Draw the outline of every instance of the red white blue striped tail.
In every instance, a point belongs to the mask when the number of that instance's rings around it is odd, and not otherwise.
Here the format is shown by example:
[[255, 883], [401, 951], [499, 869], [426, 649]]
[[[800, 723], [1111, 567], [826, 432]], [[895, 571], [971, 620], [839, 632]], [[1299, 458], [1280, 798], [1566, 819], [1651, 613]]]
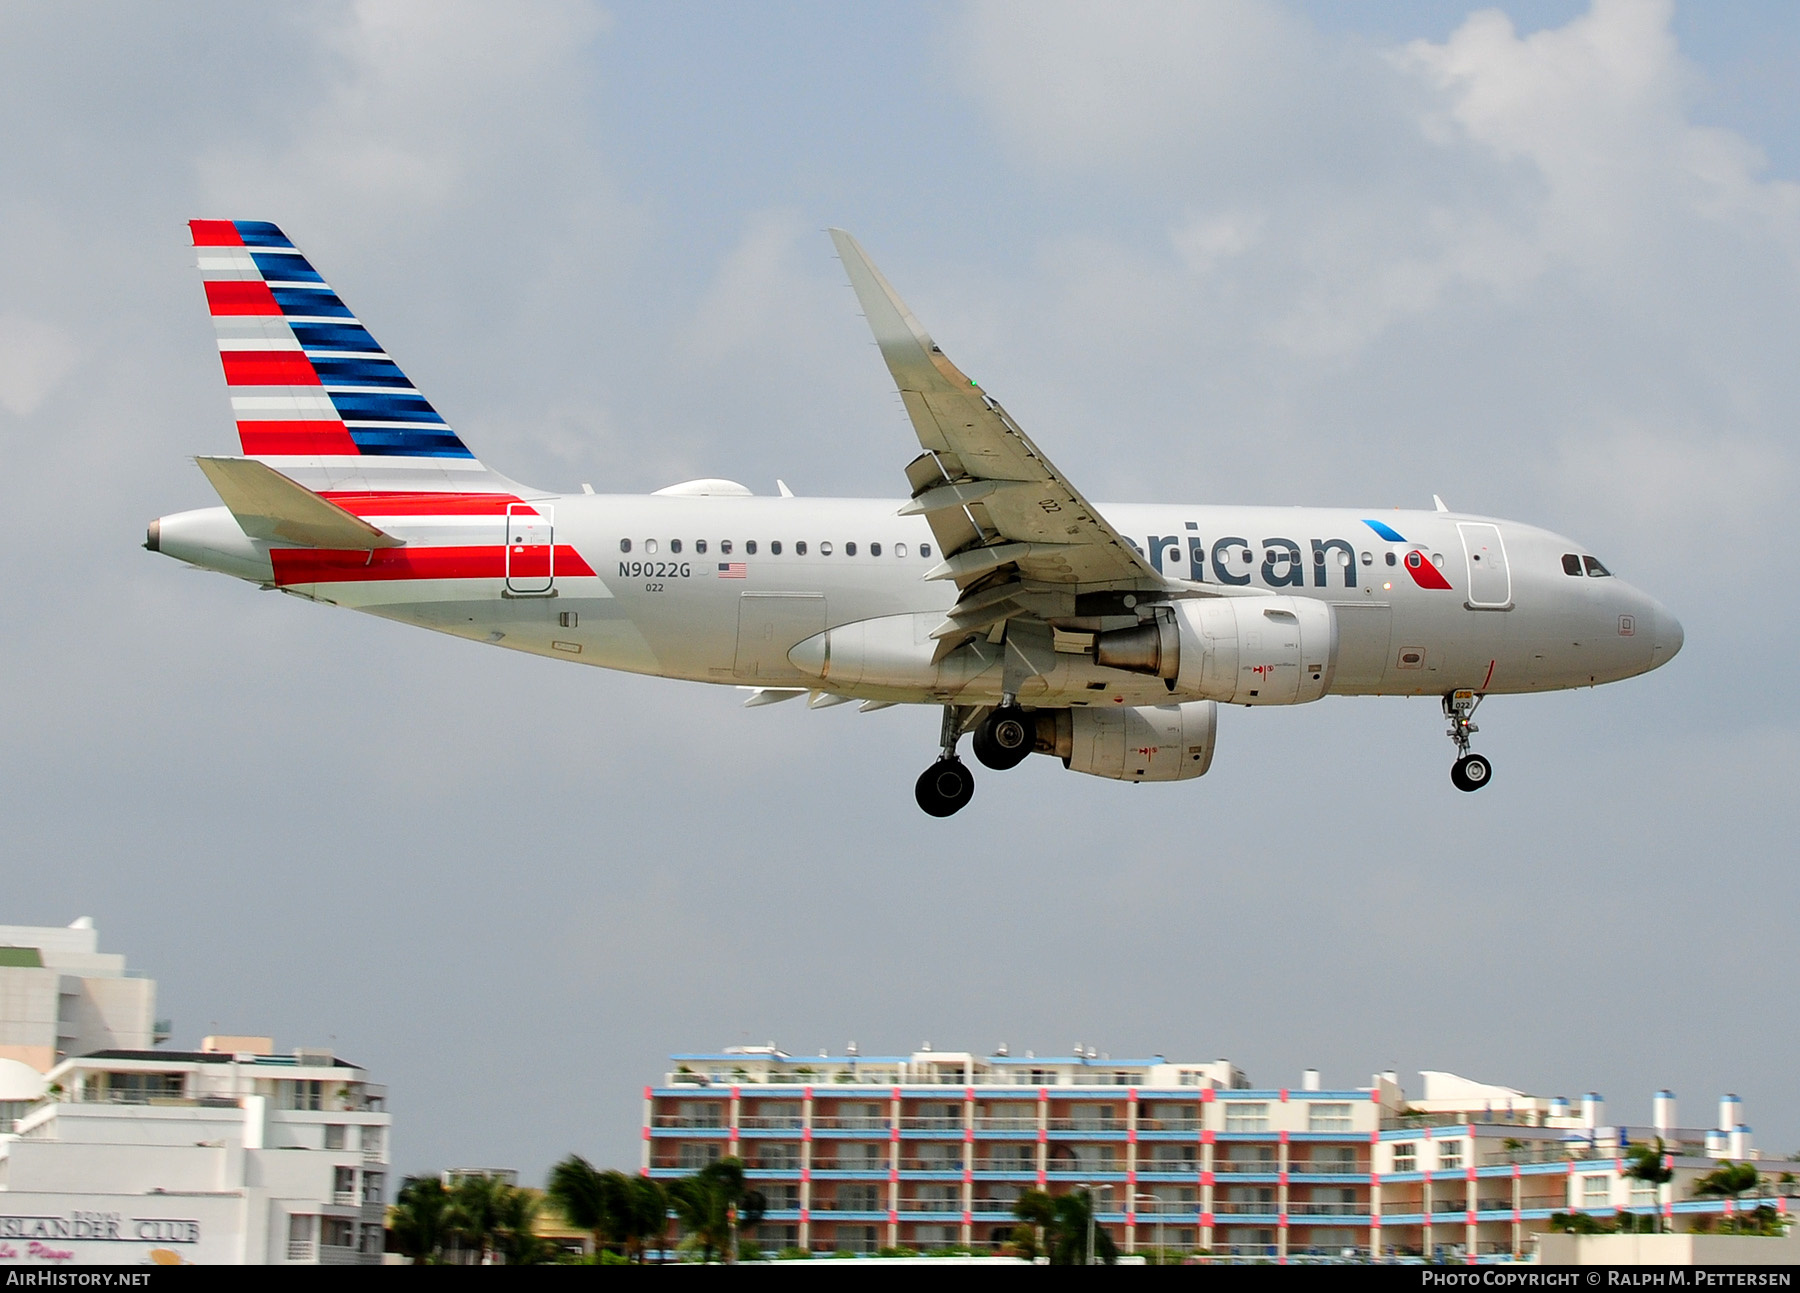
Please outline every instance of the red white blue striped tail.
[[277, 226], [263, 221], [193, 220], [190, 225], [243, 451], [312, 489], [479, 491], [516, 489], [513, 483], [486, 469]]

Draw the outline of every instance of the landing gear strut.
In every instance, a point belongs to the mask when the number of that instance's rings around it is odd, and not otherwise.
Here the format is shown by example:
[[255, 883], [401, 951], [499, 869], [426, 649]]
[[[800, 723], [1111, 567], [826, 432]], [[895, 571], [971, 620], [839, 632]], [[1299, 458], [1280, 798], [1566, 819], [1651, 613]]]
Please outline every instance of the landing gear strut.
[[974, 791], [974, 777], [954, 752], [961, 733], [964, 714], [956, 706], [946, 705], [941, 733], [942, 752], [938, 760], [919, 777], [915, 787], [915, 797], [921, 809], [932, 816], [942, 818], [952, 816], [970, 802]]
[[1491, 780], [1492, 767], [1485, 757], [1470, 752], [1470, 738], [1480, 729], [1472, 723], [1473, 714], [1483, 699], [1482, 695], [1469, 690], [1459, 690], [1446, 694], [1442, 701], [1444, 714], [1450, 725], [1446, 734], [1455, 742], [1459, 755], [1451, 770], [1451, 781], [1458, 790], [1470, 792], [1480, 789]]

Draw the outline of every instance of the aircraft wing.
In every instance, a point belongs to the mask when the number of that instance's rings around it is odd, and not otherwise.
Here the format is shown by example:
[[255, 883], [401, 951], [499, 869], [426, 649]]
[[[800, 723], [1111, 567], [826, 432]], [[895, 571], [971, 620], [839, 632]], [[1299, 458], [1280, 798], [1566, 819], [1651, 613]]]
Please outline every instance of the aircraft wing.
[[835, 229], [829, 231], [925, 452], [906, 469], [914, 497], [901, 514], [926, 516], [945, 559], [931, 577], [952, 578], [965, 591], [1006, 567], [1022, 578], [1091, 591], [1164, 589], [1166, 581], [1076, 490], [998, 404], [944, 355], [851, 234]]

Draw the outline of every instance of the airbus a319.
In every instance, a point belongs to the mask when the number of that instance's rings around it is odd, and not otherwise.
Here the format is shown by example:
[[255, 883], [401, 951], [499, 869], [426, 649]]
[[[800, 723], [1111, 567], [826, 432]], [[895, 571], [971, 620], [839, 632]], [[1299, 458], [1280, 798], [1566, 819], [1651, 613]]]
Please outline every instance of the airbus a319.
[[1465, 792], [1487, 785], [1492, 766], [1470, 747], [1476, 707], [1488, 696], [1592, 686], [1655, 670], [1682, 648], [1681, 624], [1577, 542], [1528, 524], [1448, 511], [1090, 503], [987, 393], [949, 361], [851, 236], [830, 233], [919, 439], [902, 499], [762, 497], [729, 480], [690, 480], [647, 495], [570, 494], [520, 485], [481, 463], [277, 226], [261, 221], [195, 220], [190, 224], [243, 454], [196, 460], [225, 505], [167, 515], [149, 524], [148, 549], [293, 595], [552, 659], [750, 689], [749, 706], [807, 696], [812, 706], [921, 704], [942, 707], [940, 751], [914, 788], [924, 811], [945, 818], [969, 803], [975, 782], [956, 750], [964, 733], [987, 768], [1010, 769], [1036, 751], [1075, 771], [1132, 783], [1199, 778], [1213, 762], [1219, 705], [1296, 705], [1332, 695], [1437, 695], [1457, 752], [1450, 777]]

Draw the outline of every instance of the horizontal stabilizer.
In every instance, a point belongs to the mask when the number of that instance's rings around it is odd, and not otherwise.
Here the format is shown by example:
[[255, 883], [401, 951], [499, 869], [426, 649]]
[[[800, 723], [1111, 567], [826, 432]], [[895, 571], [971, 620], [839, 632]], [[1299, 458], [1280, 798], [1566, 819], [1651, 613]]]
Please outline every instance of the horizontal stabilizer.
[[196, 461], [246, 535], [254, 539], [275, 540], [314, 548], [351, 550], [401, 547], [405, 542], [375, 527], [254, 458], [198, 457]]

